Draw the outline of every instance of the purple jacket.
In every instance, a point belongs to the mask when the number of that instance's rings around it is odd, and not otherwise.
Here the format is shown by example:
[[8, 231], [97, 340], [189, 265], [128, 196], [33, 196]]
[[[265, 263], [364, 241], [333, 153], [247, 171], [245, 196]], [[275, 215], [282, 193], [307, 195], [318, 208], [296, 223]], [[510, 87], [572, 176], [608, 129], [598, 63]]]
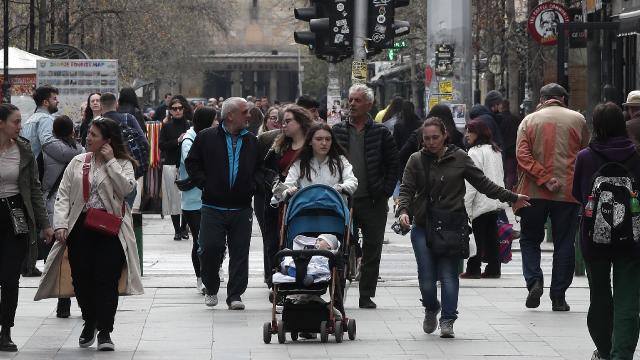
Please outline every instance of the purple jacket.
[[[601, 159], [592, 153], [593, 150], [610, 161], [621, 162], [625, 161], [636, 152], [636, 148], [633, 142], [627, 137], [614, 137], [603, 143], [592, 141], [590, 145], [578, 153], [575, 165], [575, 171], [573, 183], [573, 196], [582, 204], [581, 214], [587, 201], [587, 198], [591, 191], [591, 184], [593, 175], [603, 163]], [[636, 246], [631, 254], [628, 250], [622, 251], [616, 251], [616, 249], [605, 249], [599, 248], [596, 250], [586, 236], [581, 224], [580, 243], [583, 255], [587, 259], [599, 259], [617, 256], [631, 255], [635, 257], [640, 257], [640, 246]], [[640, 158], [639, 156], [631, 169], [630, 169], [637, 179], [635, 180], [640, 182]]]

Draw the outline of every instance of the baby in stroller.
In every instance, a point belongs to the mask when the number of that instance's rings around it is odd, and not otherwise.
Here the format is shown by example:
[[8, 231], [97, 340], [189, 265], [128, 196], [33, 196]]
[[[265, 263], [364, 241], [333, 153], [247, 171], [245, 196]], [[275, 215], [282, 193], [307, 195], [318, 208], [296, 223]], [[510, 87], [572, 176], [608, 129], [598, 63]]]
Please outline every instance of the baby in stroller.
[[[339, 247], [340, 243], [335, 235], [329, 234], [321, 234], [316, 237], [310, 237], [302, 235], [296, 236], [293, 241], [293, 250], [303, 250], [307, 249], [328, 250], [335, 253]], [[331, 272], [329, 266], [329, 259], [324, 256], [312, 256], [307, 266], [307, 275], [303, 283], [307, 286], [315, 282], [328, 281], [331, 279]], [[273, 275], [273, 281], [277, 283], [290, 282], [295, 282], [296, 272], [296, 267], [295, 262], [292, 257], [286, 256], [281, 263], [281, 272]]]

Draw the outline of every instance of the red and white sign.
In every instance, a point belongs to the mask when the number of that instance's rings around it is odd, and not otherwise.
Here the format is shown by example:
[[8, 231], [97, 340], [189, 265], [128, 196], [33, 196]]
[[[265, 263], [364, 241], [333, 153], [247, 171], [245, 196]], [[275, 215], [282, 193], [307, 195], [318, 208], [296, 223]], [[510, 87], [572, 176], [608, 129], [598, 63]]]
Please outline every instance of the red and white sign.
[[543, 45], [555, 45], [558, 40], [558, 32], [557, 25], [561, 23], [566, 23], [570, 21], [570, 18], [568, 12], [564, 6], [560, 4], [552, 2], [546, 2], [540, 4], [533, 9], [528, 21], [528, 30], [534, 40]]

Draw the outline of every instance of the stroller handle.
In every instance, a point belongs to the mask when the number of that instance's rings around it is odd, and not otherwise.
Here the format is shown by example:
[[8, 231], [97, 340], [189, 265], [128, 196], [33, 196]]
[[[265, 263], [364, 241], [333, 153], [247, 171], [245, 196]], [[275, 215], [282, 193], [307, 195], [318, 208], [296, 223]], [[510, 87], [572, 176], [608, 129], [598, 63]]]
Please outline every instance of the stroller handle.
[[336, 259], [336, 254], [328, 250], [309, 249], [301, 250], [296, 250], [284, 249], [276, 252], [275, 258], [278, 259], [282, 257], [289, 256], [293, 258], [304, 256], [304, 257], [319, 256], [327, 257], [332, 261]]

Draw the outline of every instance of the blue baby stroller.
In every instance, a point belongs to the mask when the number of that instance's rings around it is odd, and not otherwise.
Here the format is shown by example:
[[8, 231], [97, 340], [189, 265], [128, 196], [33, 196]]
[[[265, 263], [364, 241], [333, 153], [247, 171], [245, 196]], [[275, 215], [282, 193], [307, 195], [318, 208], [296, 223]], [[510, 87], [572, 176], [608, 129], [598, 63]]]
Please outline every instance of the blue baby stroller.
[[[347, 317], [343, 307], [344, 299], [345, 277], [349, 270], [348, 256], [351, 224], [350, 210], [340, 193], [327, 185], [313, 185], [299, 190], [284, 207], [284, 215], [281, 228], [279, 250], [275, 256], [272, 315], [271, 321], [263, 324], [263, 339], [265, 343], [270, 343], [273, 334], [277, 334], [279, 343], [285, 343], [287, 331], [293, 341], [297, 341], [299, 333], [319, 333], [321, 342], [327, 342], [329, 334], [333, 334], [337, 343], [342, 342], [344, 331], [348, 333], [349, 339], [354, 340], [356, 335], [356, 320]], [[299, 235], [316, 237], [320, 234], [331, 234], [336, 236], [340, 244], [336, 251], [314, 249], [292, 250], [294, 239]], [[329, 265], [330, 279], [315, 281], [311, 280], [307, 273], [307, 267], [313, 256], [327, 257]], [[276, 281], [276, 273], [281, 271], [280, 264], [284, 257], [291, 257], [295, 263], [295, 272], [289, 282]], [[299, 303], [291, 299], [301, 295], [322, 295], [326, 293], [329, 288], [330, 303], [321, 302]], [[282, 320], [276, 318], [276, 302], [282, 303]]]

